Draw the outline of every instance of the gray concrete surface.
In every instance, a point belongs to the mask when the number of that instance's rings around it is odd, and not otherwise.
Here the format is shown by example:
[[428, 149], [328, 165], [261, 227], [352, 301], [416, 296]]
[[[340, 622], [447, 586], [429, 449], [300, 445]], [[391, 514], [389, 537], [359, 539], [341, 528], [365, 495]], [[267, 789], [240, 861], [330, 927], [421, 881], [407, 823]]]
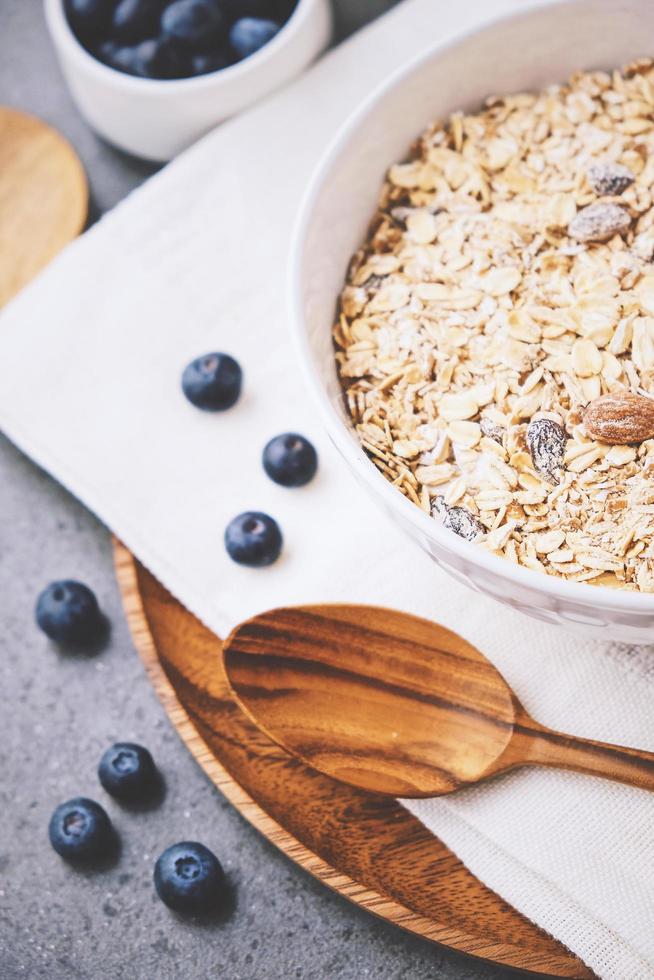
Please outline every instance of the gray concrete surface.
[[[84, 508], [0, 437], [0, 904], [0, 980], [203, 980], [220, 977], [229, 980], [453, 980], [498, 980], [511, 974], [441, 950], [374, 919], [328, 891], [281, 855], [234, 811], [208, 781], [180, 743], [147, 681], [131, 643], [114, 578], [109, 533]], [[0, 102], [32, 111], [59, 127], [74, 143], [89, 172], [96, 214], [111, 206], [150, 173], [152, 168], [121, 155], [93, 137], [70, 102], [45, 35], [40, 0], [0, 0]], [[234, 889], [235, 907], [223, 921], [210, 927], [176, 920], [155, 897], [151, 880], [153, 861], [166, 845], [183, 838], [199, 838], [216, 851], [226, 867]], [[56, 577], [76, 577], [92, 585], [112, 623], [111, 641], [101, 653], [89, 658], [61, 654], [33, 627], [33, 598], [44, 584]], [[45, 828], [54, 805], [77, 794], [90, 795], [106, 806], [122, 837], [122, 852], [115, 868], [81, 873], [65, 865], [49, 847]], [[117, 739], [137, 740], [150, 747], [165, 776], [168, 791], [160, 808], [134, 815], [114, 804], [101, 789], [94, 772], [103, 747]], [[338, 4], [339, 30], [348, 31], [392, 4], [390, 0], [343, 0]]]

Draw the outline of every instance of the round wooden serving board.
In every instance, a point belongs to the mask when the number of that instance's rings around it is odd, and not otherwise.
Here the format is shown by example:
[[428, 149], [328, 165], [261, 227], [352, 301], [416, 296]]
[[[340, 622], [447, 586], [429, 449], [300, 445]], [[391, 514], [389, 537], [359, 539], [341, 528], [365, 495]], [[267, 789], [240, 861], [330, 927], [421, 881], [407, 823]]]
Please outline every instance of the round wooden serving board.
[[243, 816], [292, 859], [347, 898], [383, 918], [431, 940], [482, 959], [542, 975], [589, 980], [594, 975], [565, 948], [528, 921], [477, 880], [452, 853], [397, 802], [348, 787], [310, 770], [262, 734], [232, 699], [222, 664], [221, 642], [164, 589], [124, 546], [115, 542], [117, 575], [133, 639], [154, 687], [179, 735], [212, 780]]

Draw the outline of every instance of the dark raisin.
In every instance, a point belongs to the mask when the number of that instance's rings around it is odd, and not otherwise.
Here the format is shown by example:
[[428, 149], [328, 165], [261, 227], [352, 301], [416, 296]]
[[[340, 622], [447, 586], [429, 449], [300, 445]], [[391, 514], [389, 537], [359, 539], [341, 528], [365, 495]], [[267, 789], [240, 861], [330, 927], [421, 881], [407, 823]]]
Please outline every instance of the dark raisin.
[[467, 509], [458, 506], [448, 507], [441, 496], [434, 500], [432, 507], [432, 516], [439, 518], [444, 526], [459, 536], [469, 541], [473, 541], [486, 530], [481, 522]]
[[487, 417], [482, 417], [480, 420], [480, 427], [483, 435], [488, 438], [492, 439], [500, 444], [502, 443], [504, 429], [500, 426], [493, 422]]
[[594, 164], [587, 170], [587, 179], [593, 190], [599, 195], [616, 196], [622, 194], [634, 181], [635, 177], [631, 170], [623, 165], [606, 161]]
[[531, 421], [528, 427], [526, 439], [534, 466], [538, 473], [551, 483], [558, 483], [563, 468], [565, 447], [567, 436], [563, 427], [557, 422], [548, 418], [542, 418]]

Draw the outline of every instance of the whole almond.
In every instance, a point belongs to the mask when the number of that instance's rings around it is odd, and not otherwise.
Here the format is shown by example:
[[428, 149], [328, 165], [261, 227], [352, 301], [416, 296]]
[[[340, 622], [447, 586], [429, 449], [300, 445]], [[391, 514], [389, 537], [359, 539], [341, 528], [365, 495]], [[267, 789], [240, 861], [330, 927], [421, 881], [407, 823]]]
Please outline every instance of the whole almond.
[[633, 393], [625, 390], [604, 395], [590, 402], [585, 411], [583, 419], [588, 434], [593, 438], [602, 442], [615, 445], [623, 445], [642, 442], [654, 436], [654, 399]]

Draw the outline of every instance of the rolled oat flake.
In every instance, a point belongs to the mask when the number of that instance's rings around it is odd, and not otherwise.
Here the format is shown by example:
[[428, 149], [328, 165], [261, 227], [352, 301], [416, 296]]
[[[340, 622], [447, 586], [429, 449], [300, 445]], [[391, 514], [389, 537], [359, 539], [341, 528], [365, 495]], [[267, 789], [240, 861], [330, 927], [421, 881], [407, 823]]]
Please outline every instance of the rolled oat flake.
[[567, 437], [565, 430], [560, 424], [551, 419], [543, 418], [531, 421], [528, 427], [526, 439], [532, 460], [537, 471], [551, 483], [558, 483], [560, 472], [563, 466], [565, 448]]

